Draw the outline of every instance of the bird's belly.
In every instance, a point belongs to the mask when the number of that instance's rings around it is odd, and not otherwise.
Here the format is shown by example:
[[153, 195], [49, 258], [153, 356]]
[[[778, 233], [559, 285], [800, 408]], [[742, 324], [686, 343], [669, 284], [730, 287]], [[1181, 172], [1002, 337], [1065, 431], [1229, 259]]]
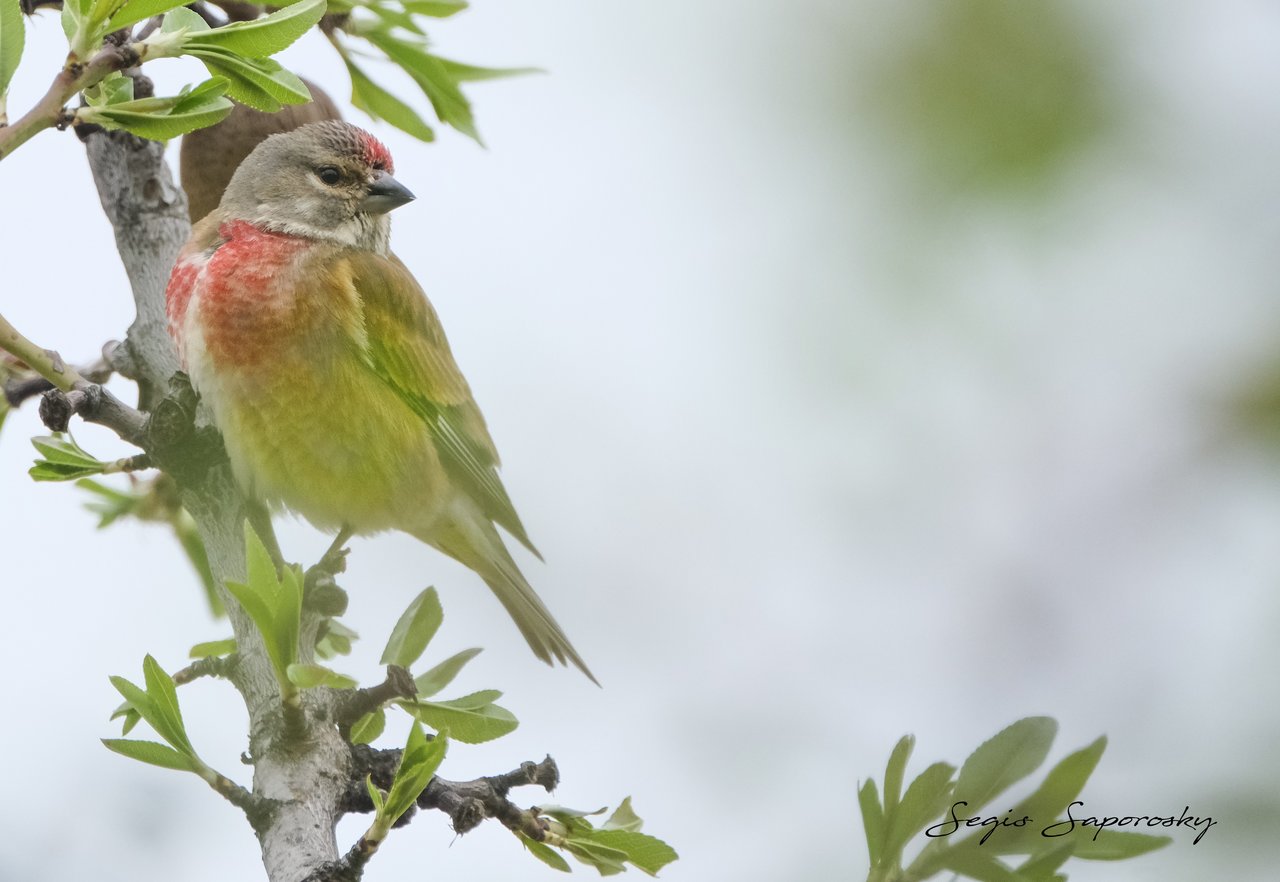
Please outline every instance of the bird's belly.
[[241, 371], [225, 368], [193, 381], [211, 408], [221, 430], [236, 479], [249, 496], [296, 511], [318, 527], [333, 529], [346, 525], [365, 533], [430, 522], [447, 501], [444, 474], [425, 425], [370, 374], [360, 370], [323, 369], [312, 360], [284, 356], [267, 370]]

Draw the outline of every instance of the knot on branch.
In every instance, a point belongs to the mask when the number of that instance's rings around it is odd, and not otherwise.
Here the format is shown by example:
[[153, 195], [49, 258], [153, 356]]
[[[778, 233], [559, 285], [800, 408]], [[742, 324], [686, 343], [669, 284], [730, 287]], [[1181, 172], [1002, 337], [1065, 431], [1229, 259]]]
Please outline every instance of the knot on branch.
[[388, 665], [385, 681], [377, 686], [351, 691], [339, 707], [335, 716], [339, 728], [344, 738], [349, 738], [350, 729], [361, 717], [398, 698], [411, 699], [417, 695], [417, 687], [412, 676], [408, 670], [398, 665]]
[[198, 398], [185, 374], [178, 372], [169, 380], [169, 393], [156, 403], [147, 426], [145, 447], [159, 467], [172, 475], [181, 483], [192, 484], [198, 482], [209, 469], [227, 460], [220, 435], [212, 427], [196, 427]]
[[82, 419], [108, 427], [123, 439], [145, 449], [144, 439], [148, 421], [145, 414], [123, 403], [101, 385], [90, 383], [81, 383], [67, 393], [55, 388], [46, 391], [42, 397], [39, 412], [41, 420], [53, 432], [66, 432], [72, 415], [79, 415]]

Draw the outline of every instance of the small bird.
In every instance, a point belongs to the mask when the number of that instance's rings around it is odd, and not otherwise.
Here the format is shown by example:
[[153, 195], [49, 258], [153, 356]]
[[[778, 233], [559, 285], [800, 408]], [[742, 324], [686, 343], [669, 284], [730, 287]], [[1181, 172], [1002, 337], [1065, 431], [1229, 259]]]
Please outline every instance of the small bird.
[[292, 509], [321, 529], [338, 531], [340, 536], [402, 529], [476, 571], [502, 603], [539, 659], [573, 664], [595, 682], [595, 678], [520, 571], [494, 526], [499, 525], [537, 555], [497, 474], [498, 454], [466, 381], [456, 364], [436, 314], [415, 278], [389, 248], [389, 212], [416, 197], [393, 176], [393, 161], [386, 147], [368, 132], [343, 121], [322, 121], [264, 139], [236, 170], [217, 208], [196, 224], [172, 271], [166, 294], [169, 329], [193, 386], [206, 402], [221, 433], [236, 480], [249, 498], [265, 505]]

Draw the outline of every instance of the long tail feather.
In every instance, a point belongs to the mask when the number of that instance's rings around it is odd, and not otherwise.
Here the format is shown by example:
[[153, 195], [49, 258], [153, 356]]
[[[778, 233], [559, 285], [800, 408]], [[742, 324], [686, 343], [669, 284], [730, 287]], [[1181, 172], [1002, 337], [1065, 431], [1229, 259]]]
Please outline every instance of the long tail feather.
[[600, 685], [552, 615], [529, 584], [510, 555], [497, 531], [486, 517], [478, 516], [458, 518], [447, 525], [436, 524], [430, 532], [414, 534], [480, 575], [506, 609], [536, 656], [547, 664], [573, 664], [594, 683]]

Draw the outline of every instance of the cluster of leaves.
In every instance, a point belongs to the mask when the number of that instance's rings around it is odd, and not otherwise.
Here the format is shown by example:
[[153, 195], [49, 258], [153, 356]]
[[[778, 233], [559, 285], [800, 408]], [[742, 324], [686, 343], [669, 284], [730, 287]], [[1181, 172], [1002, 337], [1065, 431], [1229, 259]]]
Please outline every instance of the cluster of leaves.
[[[465, 0], [403, 0], [393, 3], [382, 0], [331, 0], [330, 9], [345, 11], [339, 29], [328, 32], [329, 38], [342, 57], [352, 80], [352, 104], [376, 119], [380, 119], [424, 141], [434, 139], [434, 131], [412, 107], [375, 82], [355, 60], [357, 54], [371, 55], [400, 67], [423, 93], [438, 120], [480, 142], [470, 103], [460, 88], [463, 83], [537, 72], [532, 68], [485, 68], [461, 63], [436, 55], [429, 50], [424, 19], [439, 19], [451, 16], [467, 8]], [[367, 43], [361, 52], [352, 49], [340, 34]]]
[[[117, 71], [85, 86], [85, 104], [74, 112], [74, 121], [127, 131], [154, 140], [165, 140], [216, 123], [232, 111], [232, 100], [271, 113], [284, 105], [306, 103], [311, 97], [302, 81], [272, 58], [327, 16], [324, 32], [341, 56], [352, 80], [352, 103], [376, 120], [383, 120], [424, 141], [434, 140], [434, 130], [414, 107], [374, 81], [356, 59], [363, 55], [399, 67], [423, 93], [437, 119], [480, 142], [470, 103], [461, 90], [464, 83], [531, 72], [529, 68], [485, 68], [453, 61], [430, 52], [425, 29], [429, 21], [447, 18], [467, 8], [465, 0], [293, 0], [270, 4], [275, 11], [254, 20], [233, 22], [214, 28], [181, 0], [65, 0], [61, 19], [70, 47], [70, 57], [83, 63], [101, 49], [107, 36], [163, 15], [159, 26], [129, 46], [139, 62], [186, 55], [203, 61], [212, 78], [165, 97], [135, 97], [131, 78]], [[0, 123], [4, 122], [4, 96], [23, 51], [24, 31], [19, 0], [0, 0]]]
[[[1118, 860], [1137, 856], [1166, 845], [1170, 838], [1107, 829], [1095, 834], [1045, 838], [1040, 831], [1063, 818], [1070, 804], [1077, 799], [1106, 747], [1105, 735], [1063, 759], [1049, 771], [1038, 788], [1005, 813], [1009, 824], [977, 826], [943, 824], [942, 835], [930, 839], [911, 863], [903, 869], [903, 852], [912, 839], [941, 817], [952, 818], [953, 805], [963, 801], [960, 817], [976, 818], [985, 805], [1036, 770], [1045, 761], [1057, 731], [1057, 722], [1047, 717], [1028, 717], [1009, 726], [978, 747], [958, 770], [945, 762], [933, 763], [902, 791], [906, 766], [914, 745], [914, 736], [904, 736], [893, 749], [884, 774], [882, 795], [873, 779], [866, 780], [858, 794], [871, 865], [867, 882], [914, 882], [945, 872], [985, 882], [1066, 882], [1060, 868], [1071, 857], [1099, 860]], [[1026, 856], [1016, 867], [1005, 860], [1010, 856]], [[1031, 822], [1015, 827], [1011, 823], [1026, 816]], [[957, 831], [959, 825], [973, 831], [967, 834]]]
[[[506, 735], [518, 726], [515, 716], [495, 703], [502, 693], [487, 689], [450, 701], [428, 700], [446, 687], [480, 649], [470, 649], [455, 654], [414, 679], [417, 696], [394, 703], [412, 717], [409, 734], [390, 790], [382, 792], [367, 778], [366, 783], [376, 814], [365, 838], [375, 844], [383, 839], [430, 782], [445, 755], [448, 742], [481, 743]], [[301, 690], [319, 687], [354, 690], [357, 682], [322, 665], [300, 662], [303, 576], [299, 568], [288, 565], [279, 574], [258, 535], [246, 524], [246, 582], [227, 586], [261, 634], [286, 705], [297, 702]], [[567, 871], [570, 865], [551, 846], [561, 849], [606, 875], [623, 871], [628, 863], [652, 875], [678, 855], [662, 841], [639, 831], [642, 823], [627, 798], [599, 828], [587, 820], [607, 809], [587, 812], [552, 806], [534, 810], [547, 830], [545, 843], [520, 835], [531, 854], [550, 866]], [[164, 742], [104, 738], [104, 744], [113, 751], [156, 766], [195, 772], [217, 788], [230, 783], [199, 759], [186, 732], [178, 705], [175, 682], [150, 655], [144, 661], [145, 689], [117, 676], [111, 680], [125, 700], [111, 716], [123, 719], [123, 736], [145, 720]], [[436, 591], [429, 587], [414, 599], [396, 623], [384, 649], [380, 663], [407, 669], [420, 659], [443, 622], [443, 611]], [[377, 708], [352, 726], [349, 736], [352, 743], [368, 743], [380, 736], [386, 724], [385, 709]], [[192, 658], [222, 657], [237, 651], [236, 641], [230, 638], [194, 645]], [[348, 652], [355, 633], [331, 622], [332, 651]], [[428, 737], [424, 725], [436, 731]]]
[[539, 816], [547, 826], [546, 840], [542, 843], [521, 834], [524, 844], [535, 857], [553, 868], [566, 872], [571, 870], [566, 860], [546, 843], [550, 843], [573, 855], [577, 860], [598, 870], [601, 875], [613, 875], [624, 871], [628, 863], [653, 876], [663, 867], [677, 859], [677, 853], [662, 840], [640, 832], [644, 822], [635, 814], [628, 796], [598, 828], [587, 819], [592, 816], [603, 814], [607, 809], [586, 812], [555, 806], [543, 806], [538, 809]]

